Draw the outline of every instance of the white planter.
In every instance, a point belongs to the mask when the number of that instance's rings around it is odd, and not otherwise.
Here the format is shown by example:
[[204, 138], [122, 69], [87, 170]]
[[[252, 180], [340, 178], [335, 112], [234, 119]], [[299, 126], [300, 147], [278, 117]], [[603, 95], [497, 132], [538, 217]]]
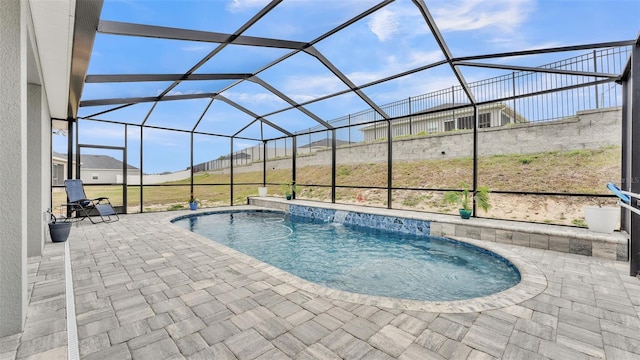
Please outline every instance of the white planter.
[[259, 197], [266, 197], [267, 195], [267, 187], [258, 187], [258, 191]]
[[590, 230], [596, 232], [609, 234], [613, 232], [619, 221], [620, 215], [620, 209], [617, 207], [608, 207], [588, 206], [584, 207], [585, 220]]

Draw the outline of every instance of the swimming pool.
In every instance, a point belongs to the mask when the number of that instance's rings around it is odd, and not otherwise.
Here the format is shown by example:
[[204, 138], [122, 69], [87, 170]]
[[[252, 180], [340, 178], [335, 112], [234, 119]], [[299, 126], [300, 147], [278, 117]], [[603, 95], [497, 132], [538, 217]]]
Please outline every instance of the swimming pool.
[[429, 301], [444, 301], [468, 299], [490, 295], [513, 287], [520, 281], [520, 273], [508, 260], [487, 250], [461, 242], [443, 238], [415, 235], [337, 223], [332, 219], [316, 219], [271, 211], [229, 211], [215, 214], [195, 214], [176, 219], [174, 223], [306, 280], [332, 288], [349, 292], [395, 298]]

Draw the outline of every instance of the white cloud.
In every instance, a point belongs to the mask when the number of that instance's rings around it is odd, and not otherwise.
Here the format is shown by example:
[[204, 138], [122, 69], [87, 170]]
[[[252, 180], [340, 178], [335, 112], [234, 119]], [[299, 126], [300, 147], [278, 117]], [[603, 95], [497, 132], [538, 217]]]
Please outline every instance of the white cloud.
[[444, 59], [444, 56], [440, 50], [435, 50], [431, 51], [411, 51], [405, 54], [406, 61], [402, 64], [402, 68], [413, 68], [433, 63], [438, 61]]
[[269, 0], [233, 0], [227, 5], [227, 9], [231, 12], [239, 12], [252, 9], [259, 8], [263, 7], [269, 3]]
[[212, 50], [212, 46], [210, 45], [191, 45], [189, 46], [184, 46], [180, 49], [183, 51], [190, 52], [208, 52]]
[[334, 75], [317, 75], [302, 78], [296, 77], [288, 77], [280, 90], [295, 101], [300, 103], [325, 95], [345, 89], [345, 87], [341, 81]]
[[451, 31], [460, 31], [477, 30], [487, 28], [491, 28], [501, 32], [512, 32], [517, 30], [518, 26], [524, 22], [529, 14], [533, 11], [534, 4], [532, 0], [460, 0], [451, 2], [438, 2], [438, 7], [432, 9], [436, 23], [439, 29], [444, 32]]
[[371, 18], [368, 23], [369, 29], [377, 36], [380, 41], [384, 41], [388, 40], [395, 34], [399, 32], [399, 19], [397, 13], [386, 9], [383, 9], [373, 14]]
[[235, 102], [249, 103], [254, 104], [269, 104], [275, 102], [283, 102], [280, 98], [273, 94], [264, 92], [257, 93], [235, 92], [229, 91], [225, 91], [222, 95]]
[[408, 69], [411, 69], [430, 64], [443, 59], [444, 57], [439, 49], [432, 51], [408, 51], [403, 57], [399, 57], [391, 55], [385, 58], [386, 62], [379, 71], [367, 72], [354, 72], [347, 74], [347, 77], [357, 84], [364, 84], [399, 73]]
[[[201, 94], [204, 92], [200, 90], [194, 90], [180, 91], [172, 90], [168, 92], [166, 96], [171, 96], [186, 95], [197, 94]], [[157, 95], [159, 95], [165, 90], [158, 90], [157, 93]]]

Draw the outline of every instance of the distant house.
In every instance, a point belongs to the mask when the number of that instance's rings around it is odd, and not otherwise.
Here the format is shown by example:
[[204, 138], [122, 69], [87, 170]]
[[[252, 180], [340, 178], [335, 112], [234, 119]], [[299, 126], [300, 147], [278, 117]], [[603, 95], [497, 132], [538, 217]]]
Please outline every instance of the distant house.
[[233, 154], [232, 155], [232, 156], [227, 155], [223, 156], [220, 157], [219, 160], [229, 160], [231, 156], [232, 158], [232, 159], [237, 161], [240, 160], [249, 160], [251, 159], [251, 155], [248, 154], [243, 152], [237, 152]]
[[[332, 147], [332, 140], [329, 138], [325, 138], [320, 140], [312, 142], [308, 144], [297, 147], [300, 149], [309, 149], [313, 151], [328, 149]], [[340, 146], [346, 144], [348, 144], [348, 141], [340, 140], [341, 139], [336, 139], [336, 146]]]
[[67, 175], [67, 166], [68, 164], [67, 159], [67, 155], [55, 152], [52, 152], [52, 185], [56, 186], [57, 185], [63, 185]]
[[[123, 162], [107, 155], [95, 155], [81, 154], [80, 173], [80, 178], [87, 184], [95, 183], [110, 184], [120, 184], [124, 182], [123, 166]], [[64, 181], [67, 177], [67, 155], [55, 152], [52, 152], [52, 185], [63, 185]], [[130, 176], [139, 176], [141, 170], [131, 165], [127, 165], [127, 174]]]
[[[457, 130], [472, 129], [474, 124], [473, 113], [473, 107], [466, 107], [453, 110], [446, 110], [452, 107], [464, 105], [449, 103], [427, 109], [435, 112], [427, 114], [411, 116], [394, 120], [392, 122], [392, 132], [393, 136], [413, 135], [423, 133], [425, 134]], [[525, 118], [518, 114], [510, 107], [503, 103], [491, 103], [493, 104], [482, 105], [478, 107], [478, 128], [498, 127], [513, 123], [519, 123], [528, 122]], [[372, 141], [378, 139], [387, 137], [387, 127], [386, 122], [380, 122], [375, 124], [364, 126], [361, 130], [363, 133], [365, 141]]]

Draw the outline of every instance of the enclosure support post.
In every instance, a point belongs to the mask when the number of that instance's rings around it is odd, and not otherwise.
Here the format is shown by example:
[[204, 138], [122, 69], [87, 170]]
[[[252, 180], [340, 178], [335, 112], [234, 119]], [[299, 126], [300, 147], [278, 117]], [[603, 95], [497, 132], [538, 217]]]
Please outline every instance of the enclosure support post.
[[74, 136], [73, 125], [73, 118], [68, 118], [67, 121], [68, 140], [67, 149], [67, 179], [73, 179], [73, 163], [74, 165], [73, 156], [74, 143], [73, 140]]
[[[598, 109], [599, 107], [598, 92], [598, 88], [597, 83], [595, 86], [594, 84], [595, 100], [595, 108]], [[597, 57], [596, 59], [597, 53], [595, 49], [593, 51], [593, 64], [594, 68], [593, 71], [596, 72], [597, 72]]]
[[190, 133], [190, 192], [192, 196], [194, 192], [194, 167], [193, 169], [194, 163], [194, 155], [193, 157], [194, 149], [194, 134], [192, 130]]
[[[630, 171], [630, 162], [631, 158], [630, 145], [631, 140], [630, 138], [631, 118], [629, 112], [629, 105], [627, 100], [629, 95], [629, 81], [622, 81], [622, 99], [621, 140], [621, 175], [620, 188], [625, 191], [630, 191], [631, 176]], [[630, 235], [630, 220], [631, 212], [620, 206], [620, 230], [625, 231]]]
[[292, 183], [294, 186], [292, 193], [292, 198], [295, 199], [296, 197], [295, 184], [297, 183], [296, 170], [296, 155], [297, 143], [297, 139], [294, 135], [292, 138]]
[[75, 168], [75, 177], [69, 177], [72, 178], [80, 179], [81, 173], [80, 174], [81, 162], [81, 156], [78, 144], [79, 142], [79, 123], [74, 119], [70, 119], [70, 130], [75, 124], [75, 148], [76, 165]]
[[123, 208], [122, 210], [124, 214], [127, 214], [128, 201], [127, 197], [128, 187], [128, 162], [127, 155], [128, 149], [127, 145], [128, 141], [128, 126], [126, 123], [124, 126], [124, 138], [123, 161]]
[[230, 140], [230, 206], [234, 206], [233, 205], [234, 175], [233, 152], [233, 137], [231, 137]]
[[351, 114], [348, 114], [348, 128], [347, 126], [348, 132], [348, 144], [351, 144]]
[[[631, 64], [630, 75], [629, 73], [631, 87], [629, 96], [622, 101], [629, 101], [629, 109], [631, 129], [631, 152], [631, 177], [630, 188], [632, 193], [640, 193], [640, 91], [640, 36], [632, 48], [632, 53], [630, 58]], [[640, 271], [640, 215], [631, 214], [630, 253], [630, 276], [636, 276]], [[638, 200], [633, 198], [632, 205], [638, 209]]]
[[[67, 148], [67, 179], [74, 179], [73, 173], [73, 169], [74, 159], [73, 155], [74, 143], [73, 139], [74, 137], [74, 132], [73, 128], [74, 122], [73, 118], [67, 118], [67, 126], [68, 136], [67, 143], [68, 141]], [[66, 209], [66, 217], [70, 218], [72, 214], [71, 207], [67, 206]], [[77, 166], [79, 166], [80, 162], [78, 159]], [[69, 201], [67, 198], [65, 202]]]
[[[474, 104], [473, 109], [474, 126], [473, 131], [473, 179], [472, 190], [474, 194], [477, 190], [478, 182], [478, 124], [478, 110], [477, 105]], [[472, 213], [474, 218], [477, 216], [477, 209], [476, 198], [474, 195], [472, 207], [473, 205]]]
[[334, 203], [336, 202], [336, 146], [336, 131], [337, 130], [333, 129], [331, 130], [332, 134], [332, 148], [331, 171], [331, 202]]
[[143, 143], [144, 143], [143, 139], [144, 127], [140, 125], [140, 179], [139, 183], [140, 189], [140, 213], [144, 212], [143, 196], [144, 188], [143, 179], [144, 181], [143, 173], [144, 175], [143, 154]]
[[513, 105], [513, 123], [517, 123], [517, 119], [516, 100], [516, 87], [515, 72], [512, 72], [512, 85]]
[[387, 119], [387, 140], [388, 138], [387, 147], [387, 204], [387, 208], [390, 209], [392, 208], [392, 186], [393, 188], [392, 179], [392, 165], [393, 159], [392, 148], [393, 144], [392, 135], [393, 134], [391, 121]]
[[408, 97], [408, 106], [409, 124], [409, 135], [413, 135], [412, 122], [412, 115], [411, 117], [412, 112], [412, 108], [411, 97]]
[[265, 140], [263, 140], [263, 154], [262, 158], [263, 162], [263, 172], [262, 181], [263, 185], [261, 186], [265, 187], [266, 185], [266, 163], [267, 165], [266, 158], [266, 153], [267, 141]]

